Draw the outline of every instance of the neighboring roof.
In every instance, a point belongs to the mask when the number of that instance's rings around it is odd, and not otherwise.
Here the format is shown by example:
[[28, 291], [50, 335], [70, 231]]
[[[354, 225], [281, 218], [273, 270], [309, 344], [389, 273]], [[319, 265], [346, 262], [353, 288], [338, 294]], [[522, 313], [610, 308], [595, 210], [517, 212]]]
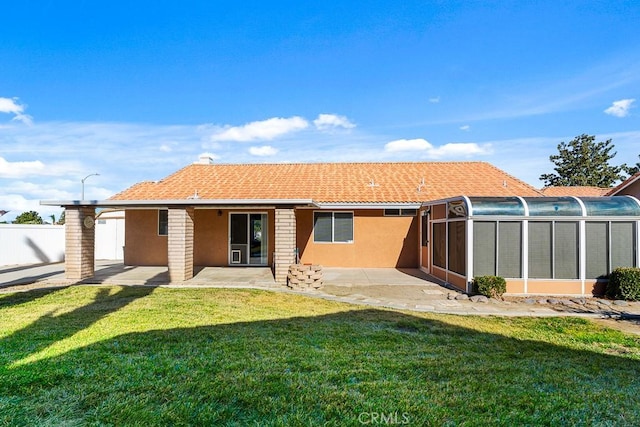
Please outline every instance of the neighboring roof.
[[244, 199], [248, 200], [259, 199], [308, 199], [318, 203], [366, 204], [381, 203], [414, 203], [456, 196], [462, 194], [473, 196], [542, 196], [540, 192], [533, 187], [486, 162], [418, 162], [412, 163], [318, 163], [296, 164], [192, 164], [157, 182], [141, 182], [113, 196], [108, 200], [185, 200], [196, 195], [199, 200]]
[[604, 188], [592, 186], [552, 186], [543, 188], [541, 192], [547, 197], [580, 196], [588, 197], [595, 196], [603, 196], [608, 194], [611, 188]]
[[610, 190], [607, 194], [612, 196], [617, 194], [624, 189], [639, 180], [640, 180], [640, 171], [629, 177], [617, 186]]

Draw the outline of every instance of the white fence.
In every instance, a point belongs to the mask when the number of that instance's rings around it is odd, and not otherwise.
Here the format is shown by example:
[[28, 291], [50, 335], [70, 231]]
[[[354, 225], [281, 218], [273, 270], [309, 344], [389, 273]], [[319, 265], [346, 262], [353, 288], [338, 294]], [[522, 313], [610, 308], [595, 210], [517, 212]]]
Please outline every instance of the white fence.
[[[56, 262], [64, 261], [65, 241], [65, 226], [59, 225], [38, 225], [0, 224], [0, 265], [32, 264]], [[117, 218], [99, 219], [96, 222], [95, 258], [105, 260], [123, 260], [124, 232], [124, 217]]]
[[125, 225], [124, 212], [114, 212], [99, 216], [95, 225], [95, 259], [104, 260], [123, 260], [124, 235]]
[[0, 265], [31, 264], [54, 262], [59, 262], [64, 260], [65, 236], [64, 226], [58, 225], [30, 225], [8, 224], [0, 224]]

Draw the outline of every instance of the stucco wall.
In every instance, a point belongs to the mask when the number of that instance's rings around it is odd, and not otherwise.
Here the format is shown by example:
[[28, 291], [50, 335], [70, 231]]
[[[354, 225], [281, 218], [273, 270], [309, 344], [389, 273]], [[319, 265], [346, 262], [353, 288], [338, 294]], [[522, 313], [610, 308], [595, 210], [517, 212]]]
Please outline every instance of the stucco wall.
[[[271, 265], [274, 249], [274, 210], [243, 210], [233, 211], [213, 209], [196, 209], [194, 223], [194, 266], [229, 266], [228, 254], [229, 236], [229, 212], [247, 213], [254, 212], [266, 212], [268, 216], [269, 227], [268, 232], [268, 265]], [[126, 215], [125, 240], [125, 265], [167, 265], [168, 261], [167, 242], [167, 236], [158, 236], [158, 210], [127, 210]]]
[[166, 266], [168, 262], [167, 236], [158, 236], [158, 210], [152, 209], [148, 210], [127, 210], [125, 213], [125, 240], [124, 261], [125, 265], [149, 265]]
[[336, 267], [350, 267], [373, 268], [377, 267], [414, 268], [419, 267], [419, 234], [417, 217], [385, 217], [382, 210], [354, 210], [354, 238], [353, 243], [315, 243], [313, 235], [313, 209], [302, 209], [296, 211], [297, 229], [297, 244], [300, 251], [302, 263], [310, 263]]
[[194, 265], [201, 266], [223, 266], [228, 264], [228, 220], [229, 216], [227, 211], [220, 211], [220, 215], [218, 215], [218, 210], [210, 209], [195, 210], [194, 233]]
[[630, 195], [640, 199], [640, 180], [637, 180], [637, 181], [625, 188], [623, 190], [616, 194], [617, 195]]

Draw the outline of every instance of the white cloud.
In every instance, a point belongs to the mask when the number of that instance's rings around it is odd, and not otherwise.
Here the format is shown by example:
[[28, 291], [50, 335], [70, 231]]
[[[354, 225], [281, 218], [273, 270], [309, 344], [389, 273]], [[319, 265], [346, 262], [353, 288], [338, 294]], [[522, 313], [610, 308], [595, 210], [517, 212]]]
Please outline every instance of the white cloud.
[[475, 155], [480, 155], [489, 154], [491, 151], [491, 146], [487, 144], [481, 146], [476, 143], [449, 143], [429, 151], [429, 157], [433, 158], [454, 157], [469, 157]]
[[0, 97], [0, 113], [21, 114], [24, 110], [24, 106], [17, 103], [18, 98], [6, 98]]
[[227, 126], [210, 137], [210, 140], [214, 142], [221, 141], [232, 141], [243, 142], [261, 140], [272, 140], [277, 137], [290, 133], [302, 130], [308, 127], [308, 123], [304, 118], [297, 116], [287, 118], [272, 118], [265, 120], [252, 122], [242, 126], [232, 127]]
[[172, 151], [172, 148], [167, 144], [162, 144], [159, 148], [160, 151], [163, 152], [167, 153]]
[[356, 125], [352, 122], [345, 116], [338, 115], [332, 114], [319, 114], [317, 118], [313, 122], [315, 126], [318, 130], [324, 131], [339, 128], [350, 129], [355, 127]]
[[80, 165], [74, 161], [64, 161], [45, 163], [39, 160], [21, 161], [11, 162], [0, 156], [0, 178], [23, 178], [29, 176], [40, 176], [44, 177], [59, 176], [63, 176], [82, 172]]
[[384, 146], [385, 151], [389, 152], [408, 151], [421, 151], [430, 150], [434, 148], [427, 140], [420, 138], [418, 139], [405, 139], [395, 140], [388, 143]]
[[483, 155], [491, 152], [491, 148], [490, 144], [479, 145], [476, 143], [450, 143], [436, 147], [424, 139], [420, 138], [418, 139], [403, 139], [390, 142], [385, 145], [384, 149], [388, 152], [415, 151], [424, 152], [427, 158], [436, 159], [450, 157], [469, 157], [475, 155]]
[[274, 155], [278, 153], [277, 149], [271, 146], [262, 146], [260, 147], [250, 147], [248, 152], [252, 155], [257, 156], [270, 156]]
[[18, 178], [26, 176], [42, 174], [45, 170], [45, 164], [38, 160], [32, 161], [9, 162], [0, 156], [0, 177], [5, 178]]
[[438, 96], [436, 97], [429, 98], [429, 102], [432, 103], [439, 103], [440, 101], [440, 97]]
[[604, 110], [605, 113], [616, 117], [624, 117], [628, 116], [629, 112], [635, 99], [621, 99], [623, 100], [614, 101], [611, 106]]
[[462, 127], [461, 125], [459, 129], [465, 131], [469, 131], [470, 129], [470, 125], [463, 125]]
[[28, 125], [32, 125], [33, 123], [32, 117], [24, 113], [26, 106], [18, 103], [18, 98], [8, 98], [0, 97], [0, 113], [14, 114], [12, 121], [20, 121]]

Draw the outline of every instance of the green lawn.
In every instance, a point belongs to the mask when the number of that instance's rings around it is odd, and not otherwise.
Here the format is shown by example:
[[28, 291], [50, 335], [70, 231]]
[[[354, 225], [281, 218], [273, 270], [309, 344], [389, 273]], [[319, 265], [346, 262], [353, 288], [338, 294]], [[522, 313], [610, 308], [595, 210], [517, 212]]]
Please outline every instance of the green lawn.
[[383, 421], [419, 425], [640, 425], [640, 338], [574, 318], [535, 319], [525, 318], [471, 317], [411, 313], [354, 306], [286, 294], [249, 290], [83, 287], [0, 295], [0, 425], [280, 425], [380, 425]]

